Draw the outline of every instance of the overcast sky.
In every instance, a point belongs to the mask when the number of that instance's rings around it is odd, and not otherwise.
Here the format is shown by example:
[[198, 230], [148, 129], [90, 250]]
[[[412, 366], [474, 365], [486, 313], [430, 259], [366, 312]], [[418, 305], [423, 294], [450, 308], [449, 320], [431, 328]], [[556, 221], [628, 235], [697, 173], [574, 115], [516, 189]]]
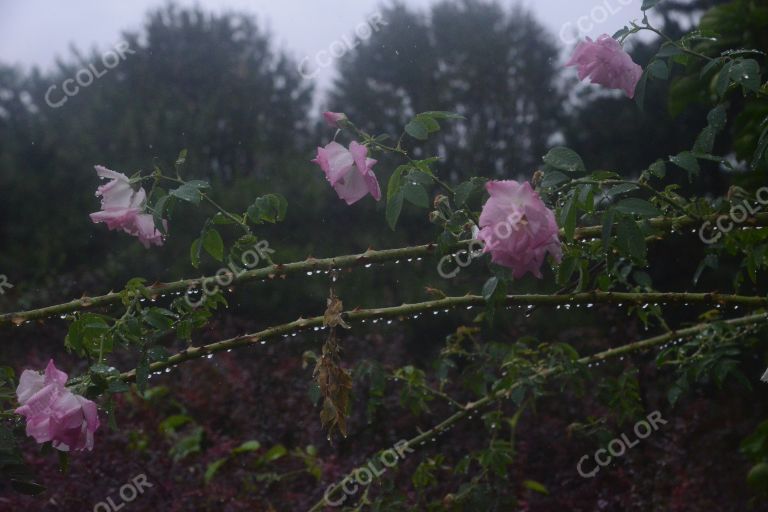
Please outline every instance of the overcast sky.
[[[81, 50], [105, 50], [120, 41], [121, 30], [139, 30], [147, 10], [163, 6], [166, 0], [0, 0], [0, 63], [51, 68], [56, 57], [68, 57], [71, 43]], [[292, 53], [297, 60], [309, 57], [307, 71], [317, 69], [311, 64], [319, 52], [329, 49], [330, 45], [344, 37], [353, 37], [355, 28], [382, 4], [382, 0], [176, 0], [181, 5], [199, 5], [205, 9], [218, 12], [233, 10], [252, 13], [270, 29], [278, 45]], [[595, 37], [602, 33], [611, 34], [632, 19], [640, 19], [640, 0], [505, 0], [501, 3], [519, 3], [533, 10], [548, 29], [565, 41], [572, 41], [577, 34]], [[327, 85], [333, 73], [332, 67], [318, 69], [316, 76], [321, 85]], [[403, 0], [406, 5], [424, 9], [437, 0]]]

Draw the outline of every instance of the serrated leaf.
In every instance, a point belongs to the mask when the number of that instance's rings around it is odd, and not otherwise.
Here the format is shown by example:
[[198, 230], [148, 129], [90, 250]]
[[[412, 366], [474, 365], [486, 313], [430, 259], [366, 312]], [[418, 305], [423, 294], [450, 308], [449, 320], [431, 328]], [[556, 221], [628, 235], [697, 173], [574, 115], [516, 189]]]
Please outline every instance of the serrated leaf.
[[216, 229], [210, 228], [205, 232], [202, 243], [204, 249], [214, 258], [218, 261], [223, 261], [224, 251], [224, 243], [222, 238]]
[[423, 208], [429, 208], [429, 197], [425, 189], [421, 185], [413, 183], [407, 183], [401, 188], [405, 199], [417, 206]]
[[614, 205], [613, 209], [621, 213], [633, 215], [637, 215], [646, 217], [661, 216], [662, 212], [657, 208], [647, 201], [639, 198], [627, 198], [621, 200]]
[[415, 138], [419, 140], [427, 140], [429, 132], [427, 126], [423, 122], [418, 119], [412, 119], [404, 128], [406, 133]]
[[198, 180], [193, 180], [184, 183], [179, 187], [170, 191], [169, 194], [174, 197], [191, 203], [197, 205], [199, 204], [202, 198], [202, 190], [209, 188], [209, 184], [206, 182]]
[[669, 69], [666, 63], [662, 60], [654, 60], [648, 65], [647, 70], [648, 73], [655, 78], [665, 80], [669, 78]]
[[556, 169], [569, 172], [585, 172], [586, 169], [580, 156], [574, 151], [569, 148], [560, 146], [553, 148], [543, 157], [543, 161], [550, 166]]
[[385, 216], [390, 229], [394, 230], [401, 212], [403, 203], [404, 195], [402, 190], [398, 190], [391, 199], [387, 201]]
[[281, 194], [267, 194], [257, 198], [248, 209], [246, 214], [251, 221], [255, 224], [259, 224], [263, 222], [275, 223], [284, 220], [287, 210], [287, 200]]
[[617, 243], [624, 253], [632, 257], [636, 262], [645, 263], [647, 249], [645, 239], [640, 229], [634, 221], [628, 218], [623, 218], [619, 220], [617, 227]]
[[670, 156], [669, 161], [688, 172], [689, 179], [691, 179], [700, 172], [700, 167], [696, 158], [690, 151], [685, 151], [674, 156]]

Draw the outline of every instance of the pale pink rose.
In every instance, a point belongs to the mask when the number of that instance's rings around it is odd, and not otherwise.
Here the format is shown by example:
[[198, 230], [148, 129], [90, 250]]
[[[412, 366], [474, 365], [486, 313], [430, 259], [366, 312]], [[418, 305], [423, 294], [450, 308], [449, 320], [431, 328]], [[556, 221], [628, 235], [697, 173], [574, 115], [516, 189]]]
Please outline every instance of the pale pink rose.
[[67, 374], [56, 369], [52, 359], [48, 364], [43, 374], [30, 370], [25, 370], [21, 375], [19, 385], [16, 391], [18, 400], [21, 406], [14, 411], [26, 418], [26, 433], [39, 443], [52, 442], [52, 446], [61, 451], [92, 449], [94, 444], [94, 433], [99, 427], [99, 420], [96, 406], [93, 402], [73, 393], [66, 386]]
[[367, 148], [353, 140], [348, 149], [336, 142], [332, 142], [324, 147], [318, 147], [316, 158], [311, 161], [317, 163], [324, 172], [328, 181], [336, 191], [339, 197], [344, 200], [350, 205], [359, 200], [369, 193], [378, 201], [382, 198], [378, 181], [372, 170], [373, 165], [378, 161], [367, 157]]
[[348, 118], [344, 113], [340, 113], [327, 111], [328, 112], [324, 112], [323, 116], [326, 123], [329, 127], [337, 128], [341, 128], [339, 122]]
[[[163, 237], [159, 230], [156, 229], [153, 216], [149, 214], [142, 213], [136, 216], [135, 223], [135, 230], [137, 231], [130, 233], [137, 236], [143, 245], [148, 248], [153, 244], [159, 246], [163, 245]], [[163, 220], [164, 227], [167, 231], [167, 221]]]
[[514, 278], [518, 279], [530, 271], [536, 278], [543, 278], [540, 269], [548, 253], [559, 263], [562, 258], [561, 246], [558, 235], [558, 229], [553, 212], [546, 206], [528, 182], [520, 183], [513, 180], [490, 181], [485, 185], [490, 197], [483, 207], [480, 217], [480, 229], [476, 238], [484, 242], [484, 252], [490, 252], [494, 263], [511, 268]]
[[[143, 213], [145, 208], [146, 192], [142, 187], [134, 191], [127, 176], [98, 165], [94, 167], [99, 177], [111, 179], [108, 183], [97, 188], [96, 196], [101, 198], [101, 211], [90, 214], [92, 222], [97, 223], [104, 222], [110, 230], [121, 230], [138, 238], [146, 248], [153, 244], [160, 246], [163, 242], [162, 234], [154, 228], [151, 215]], [[163, 222], [167, 230], [167, 221]]]
[[591, 81], [609, 88], [622, 89], [628, 97], [632, 98], [637, 84], [641, 77], [643, 71], [641, 67], [633, 61], [629, 54], [625, 52], [619, 42], [606, 34], [602, 34], [595, 43], [588, 37], [577, 45], [571, 58], [565, 65], [578, 67], [578, 76], [581, 81], [590, 76]]

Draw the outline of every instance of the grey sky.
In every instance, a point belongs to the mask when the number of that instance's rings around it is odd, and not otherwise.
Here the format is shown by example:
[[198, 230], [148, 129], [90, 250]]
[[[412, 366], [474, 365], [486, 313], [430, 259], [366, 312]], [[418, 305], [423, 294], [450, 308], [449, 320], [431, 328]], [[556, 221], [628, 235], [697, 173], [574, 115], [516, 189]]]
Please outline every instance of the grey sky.
[[[79, 50], [88, 50], [95, 46], [100, 50], [105, 50], [119, 41], [122, 29], [136, 30], [140, 28], [147, 10], [164, 5], [165, 0], [0, 0], [0, 62], [6, 64], [35, 65], [45, 68], [52, 67], [56, 57], [70, 56], [69, 45], [74, 44]], [[307, 56], [311, 59], [342, 37], [353, 37], [355, 28], [383, 2], [379, 0], [177, 0], [180, 5], [197, 5], [216, 12], [234, 10], [252, 13], [272, 31], [278, 45], [293, 54], [297, 60]], [[502, 2], [519, 3], [533, 10], [546, 27], [569, 42], [578, 34], [594, 37], [602, 33], [612, 33], [632, 19], [639, 19], [641, 0], [506, 0]], [[328, 84], [333, 74], [332, 66], [318, 71], [316, 77], [321, 85]], [[405, 0], [406, 5], [424, 9], [437, 0]], [[578, 30], [578, 22], [587, 31]]]

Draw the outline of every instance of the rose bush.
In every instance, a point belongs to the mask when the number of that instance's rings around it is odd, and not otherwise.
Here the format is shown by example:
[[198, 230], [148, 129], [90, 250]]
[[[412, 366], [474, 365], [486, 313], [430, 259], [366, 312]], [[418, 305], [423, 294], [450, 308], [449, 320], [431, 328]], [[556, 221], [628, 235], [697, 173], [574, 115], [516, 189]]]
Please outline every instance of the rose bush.
[[[416, 432], [401, 447], [410, 451], [437, 440], [458, 422], [478, 416], [487, 430], [483, 443], [449, 464], [442, 455], [422, 458], [411, 479], [418, 492], [403, 496], [393, 489], [362, 492], [358, 506], [372, 505], [382, 509], [458, 507], [472, 511], [492, 502], [499, 511], [518, 507], [516, 490], [510, 486], [516, 429], [525, 411], [547, 394], [586, 389], [603, 398], [618, 421], [636, 418], [643, 406], [633, 357], [653, 349], [659, 374], [668, 380], [663, 395], [672, 407], [687, 392], [701, 385], [748, 382], [742, 362], [753, 355], [768, 318], [768, 299], [760, 286], [768, 261], [768, 216], [759, 213], [706, 248], [697, 270], [684, 261], [679, 272], [690, 271], [694, 284], [723, 257], [740, 260], [741, 267], [730, 291], [659, 290], [649, 244], [664, 244], [729, 209], [730, 196], [713, 201], [691, 193], [701, 169], [710, 166], [749, 173], [764, 172], [768, 122], [743, 121], [763, 108], [768, 89], [761, 81], [766, 62], [761, 51], [714, 45], [694, 32], [677, 40], [668, 37], [643, 71], [621, 47], [627, 38], [641, 31], [661, 33], [645, 19], [616, 33], [580, 43], [566, 66], [577, 66], [579, 77], [642, 100], [647, 82], [669, 80], [673, 69], [685, 83], [697, 79], [711, 108], [691, 147], [657, 160], [631, 178], [609, 169], [593, 169], [571, 148], [557, 146], [544, 155], [540, 169], [507, 169], [504, 181], [478, 176], [459, 182], [422, 145], [449, 123], [462, 121], [462, 115], [439, 110], [414, 114], [399, 134], [370, 134], [342, 113], [325, 112], [325, 123], [336, 130], [333, 141], [317, 149], [314, 160], [335, 192], [350, 208], [370, 193], [376, 202], [387, 196], [383, 210], [387, 225], [394, 231], [405, 207], [420, 212], [424, 231], [437, 230], [425, 244], [292, 262], [272, 262], [236, 275], [227, 266], [256, 244], [264, 226], [285, 220], [289, 200], [276, 193], [257, 197], [245, 208], [230, 210], [211, 197], [209, 183], [181, 177], [187, 152], [181, 151], [170, 174], [159, 165], [151, 173], [128, 176], [97, 165], [98, 177], [111, 180], [97, 189], [102, 208], [90, 220], [137, 237], [146, 246], [162, 246], [171, 213], [182, 207], [201, 207], [209, 215], [189, 249], [191, 267], [198, 268], [204, 258], [223, 264], [216, 274], [233, 287], [294, 274], [329, 274], [326, 307], [305, 317], [217, 341], [194, 336], [227, 306], [226, 289], [207, 290], [212, 276], [149, 284], [142, 278], [131, 279], [119, 292], [0, 315], [0, 324], [20, 324], [58, 314], [69, 323], [63, 346], [83, 361], [84, 373], [71, 380], [50, 361], [44, 375], [24, 370], [6, 414], [8, 424], [25, 420], [26, 434], [63, 452], [92, 449], [99, 422], [95, 399], [113, 416], [117, 395], [128, 392], [147, 398], [151, 375], [170, 372], [180, 364], [305, 333], [322, 333], [324, 344], [303, 351], [302, 366], [314, 368], [309, 389], [329, 441], [364, 427], [350, 421], [350, 411], [359, 406], [356, 388], [367, 388], [367, 413], [384, 409], [386, 392], [398, 388], [396, 403], [415, 416], [431, 414], [436, 401], [452, 411], [446, 418]], [[451, 295], [433, 285], [433, 276], [424, 277], [429, 297], [393, 306], [344, 304], [354, 270], [393, 261], [406, 264], [466, 250], [479, 240], [484, 244], [484, 266], [459, 295]], [[446, 333], [445, 342], [432, 365], [387, 367], [379, 361], [360, 361], [352, 371], [344, 359], [342, 329], [362, 329], [383, 320], [409, 321], [450, 311], [459, 327]], [[531, 335], [510, 336], [526, 327], [502, 328], [508, 317], [531, 316], [538, 308], [589, 309], [596, 305], [628, 312], [650, 332], [646, 338], [604, 347], [539, 340]], [[244, 454], [259, 453], [255, 466], [262, 469], [281, 457], [293, 457], [306, 473], [318, 482], [316, 510], [340, 501], [350, 477], [326, 482], [316, 448], [275, 446], [263, 452], [259, 441], [246, 441], [209, 462], [200, 480], [207, 485], [222, 467]], [[178, 441], [172, 451], [177, 460], [205, 450], [205, 432], [190, 415], [176, 414], [163, 423], [163, 434]], [[730, 117], [751, 135], [750, 161], [729, 148], [717, 155], [715, 142]], [[760, 428], [741, 446], [759, 468], [768, 460], [768, 429]], [[455, 491], [441, 496], [428, 493], [448, 467], [457, 483]], [[665, 309], [682, 303], [697, 311], [693, 320], [667, 315]], [[581, 411], [585, 417], [570, 430], [599, 431], [602, 422]], [[385, 195], [373, 170], [379, 159], [394, 168], [376, 171], [389, 174]], [[180, 293], [197, 287], [204, 290], [194, 308]], [[524, 478], [519, 486], [543, 494], [549, 492], [542, 483]], [[3, 388], [16, 383], [11, 369], [0, 373]], [[291, 476], [270, 474], [263, 478], [276, 483]], [[13, 451], [14, 468], [24, 462]], [[531, 181], [511, 179], [527, 172]], [[14, 424], [2, 431], [12, 439]], [[504, 315], [510, 308], [525, 315]]]

